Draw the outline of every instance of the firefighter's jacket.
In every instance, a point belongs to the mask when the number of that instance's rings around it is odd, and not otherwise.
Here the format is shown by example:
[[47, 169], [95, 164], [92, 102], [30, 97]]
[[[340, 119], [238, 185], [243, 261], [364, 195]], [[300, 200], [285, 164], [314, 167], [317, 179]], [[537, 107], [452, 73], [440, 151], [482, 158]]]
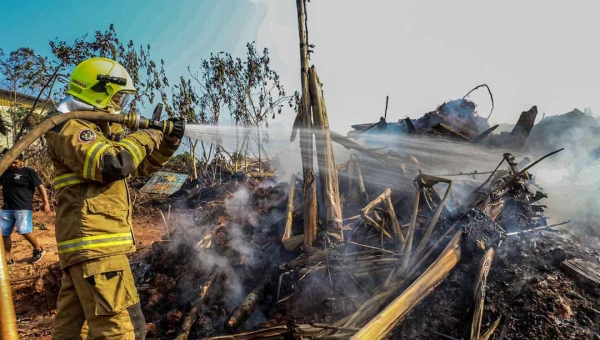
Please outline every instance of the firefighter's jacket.
[[100, 130], [96, 124], [86, 121], [73, 119], [46, 134], [50, 157], [53, 162], [55, 170], [54, 186], [57, 202], [55, 231], [61, 268], [91, 259], [117, 254], [129, 253], [135, 251], [135, 245], [132, 226], [132, 212], [131, 199], [126, 180], [131, 175], [147, 175], [161, 168], [174, 153], [178, 146], [163, 140], [161, 141], [152, 134], [145, 131], [135, 132], [117, 141], [109, 140]]

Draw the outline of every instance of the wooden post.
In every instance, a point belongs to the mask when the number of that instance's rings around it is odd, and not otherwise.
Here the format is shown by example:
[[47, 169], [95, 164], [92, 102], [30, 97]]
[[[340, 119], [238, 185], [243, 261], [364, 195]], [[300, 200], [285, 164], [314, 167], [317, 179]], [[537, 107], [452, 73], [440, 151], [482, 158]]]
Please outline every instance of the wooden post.
[[351, 159], [354, 158], [355, 162], [354, 163], [357, 173], [358, 183], [359, 186], [360, 200], [362, 204], [368, 202], [368, 195], [366, 192], [364, 181], [360, 164], [360, 159], [355, 154], [354, 157], [351, 156]]
[[311, 168], [305, 176], [304, 187], [304, 207], [304, 245], [312, 245], [317, 238], [318, 224], [318, 206], [314, 171]]
[[284, 234], [282, 240], [283, 241], [290, 238], [292, 233], [293, 214], [294, 210], [294, 200], [296, 185], [296, 176], [297, 175], [293, 174], [290, 181], [288, 199], [286, 211], [286, 221]]
[[308, 77], [308, 47], [306, 27], [306, 13], [304, 0], [296, 0], [298, 18], [300, 49], [301, 75], [302, 96], [298, 114], [294, 128], [295, 131], [296, 123], [300, 128], [300, 142], [304, 182], [304, 196], [303, 200], [304, 212], [304, 226], [305, 244], [311, 245], [316, 238], [318, 223], [318, 208], [315, 182], [313, 168], [313, 137], [310, 131], [312, 127], [312, 119]]
[[478, 268], [474, 293], [474, 297], [475, 303], [472, 323], [470, 337], [471, 340], [480, 340], [480, 332], [483, 314], [485, 298], [485, 291], [488, 273], [491, 267], [492, 261], [495, 253], [493, 248], [489, 248], [483, 257], [480, 261]]
[[436, 183], [441, 182], [448, 183], [448, 186], [444, 195], [427, 229], [415, 251], [413, 257], [417, 261], [418, 261], [427, 244], [432, 233], [438, 221], [441, 214], [446, 201], [451, 191], [452, 185], [452, 181], [450, 180], [433, 176], [424, 175], [420, 176], [429, 182], [427, 185], [432, 187]]
[[384, 116], [384, 120], [387, 120], [387, 114], [388, 108], [389, 96], [386, 96], [386, 102]]
[[[455, 235], [446, 248], [434, 263], [414, 282], [384, 309], [373, 318], [358, 332], [349, 340], [370, 339], [384, 339], [392, 329], [416, 306], [438, 286], [458, 263], [461, 256], [460, 241], [462, 232], [458, 231]], [[382, 303], [378, 302], [373, 304], [371, 310], [376, 310]], [[368, 316], [370, 313], [364, 313], [360, 317]], [[380, 301], [384, 301], [387, 299], [382, 299]], [[345, 324], [344, 327], [350, 327]]]
[[402, 246], [402, 250], [404, 251], [404, 255], [402, 267], [401, 271], [404, 275], [408, 268], [409, 263], [412, 250], [412, 246], [415, 233], [417, 215], [418, 215], [420, 197], [422, 190], [420, 189], [415, 192], [414, 206], [413, 209], [413, 213], [411, 217], [408, 233], [406, 238], [406, 242]]
[[329, 124], [321, 86], [318, 77], [315, 67], [312, 66], [309, 71], [309, 88], [316, 133], [317, 158], [318, 162], [322, 195], [324, 203], [326, 225], [328, 230], [339, 235], [339, 239], [343, 241], [342, 224], [342, 215], [340, 201], [339, 186], [338, 175], [333, 152], [331, 137], [329, 131]]

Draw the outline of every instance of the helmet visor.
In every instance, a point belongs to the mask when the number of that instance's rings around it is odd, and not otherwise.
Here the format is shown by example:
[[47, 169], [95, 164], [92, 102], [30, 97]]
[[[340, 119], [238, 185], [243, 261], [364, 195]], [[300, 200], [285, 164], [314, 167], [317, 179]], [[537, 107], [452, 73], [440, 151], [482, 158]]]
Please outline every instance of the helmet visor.
[[120, 108], [124, 108], [127, 104], [129, 104], [132, 99], [134, 95], [133, 93], [120, 92], [120, 96], [119, 103]]
[[134, 95], [134, 93], [121, 91], [114, 94], [111, 99], [113, 106], [117, 106], [117, 108], [116, 109], [120, 111], [122, 109], [129, 103]]

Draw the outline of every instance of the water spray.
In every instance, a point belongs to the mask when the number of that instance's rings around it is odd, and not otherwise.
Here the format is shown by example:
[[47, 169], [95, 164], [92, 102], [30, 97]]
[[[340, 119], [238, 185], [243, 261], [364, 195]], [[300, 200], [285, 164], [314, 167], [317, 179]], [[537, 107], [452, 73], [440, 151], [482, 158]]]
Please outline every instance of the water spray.
[[180, 139], [184, 136], [185, 130], [185, 121], [172, 119], [164, 120], [160, 120], [161, 117], [163, 105], [159, 103], [155, 108], [151, 119], [143, 117], [136, 113], [132, 112], [126, 116], [122, 124], [126, 126], [131, 130], [135, 131], [139, 129], [151, 129], [163, 131], [163, 134], [175, 137]]

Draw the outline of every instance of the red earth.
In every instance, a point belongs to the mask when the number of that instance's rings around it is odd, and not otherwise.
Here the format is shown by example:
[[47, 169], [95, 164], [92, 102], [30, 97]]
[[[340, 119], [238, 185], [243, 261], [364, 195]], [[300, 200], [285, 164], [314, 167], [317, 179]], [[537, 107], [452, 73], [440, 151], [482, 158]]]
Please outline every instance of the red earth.
[[[43, 211], [35, 211], [33, 215], [34, 234], [40, 244], [46, 251], [44, 257], [38, 262], [31, 265], [32, 247], [24, 238], [17, 234], [13, 233], [13, 244], [11, 255], [15, 260], [15, 265], [8, 267], [20, 339], [36, 339], [40, 340], [51, 339], [54, 319], [56, 311], [56, 298], [60, 285], [60, 271], [58, 267], [58, 259], [56, 243], [54, 235], [55, 226], [54, 222], [55, 214], [46, 215]], [[145, 209], [134, 214], [134, 229], [138, 251], [130, 257], [135, 258], [145, 253], [153, 242], [160, 239], [166, 232], [165, 224], [158, 210]]]

